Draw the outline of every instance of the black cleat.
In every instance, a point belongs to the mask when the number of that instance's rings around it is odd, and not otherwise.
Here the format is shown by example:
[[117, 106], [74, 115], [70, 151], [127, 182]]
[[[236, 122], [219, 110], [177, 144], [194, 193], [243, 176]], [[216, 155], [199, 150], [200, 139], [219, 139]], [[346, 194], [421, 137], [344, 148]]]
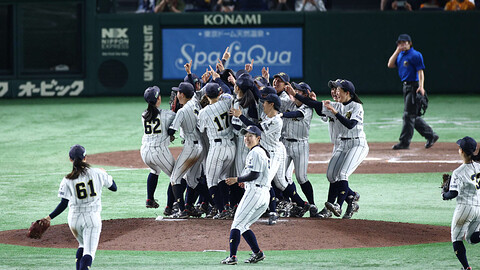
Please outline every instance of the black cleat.
[[252, 253], [250, 258], [246, 260], [245, 259], [245, 263], [256, 263], [264, 259], [265, 257], [264, 253], [261, 251], [257, 252], [259, 253]]
[[159, 206], [159, 205], [156, 200], [152, 200], [148, 199], [146, 201], [146, 208], [158, 208]]
[[396, 150], [409, 149], [409, 145], [406, 145], [402, 143], [399, 143], [392, 146], [393, 151], [394, 150]]
[[434, 135], [431, 139], [427, 140], [426, 145], [425, 143], [425, 148], [427, 149], [432, 147], [439, 138], [440, 137], [436, 134], [434, 134]]

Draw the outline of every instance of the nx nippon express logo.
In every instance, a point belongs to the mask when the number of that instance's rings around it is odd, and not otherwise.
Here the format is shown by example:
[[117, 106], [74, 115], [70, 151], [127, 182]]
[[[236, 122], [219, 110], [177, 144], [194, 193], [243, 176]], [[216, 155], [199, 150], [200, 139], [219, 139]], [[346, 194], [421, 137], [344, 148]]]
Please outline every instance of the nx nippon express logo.
[[129, 28], [101, 28], [101, 49], [104, 50], [128, 50], [129, 48], [129, 38], [127, 33], [128, 29]]
[[[288, 66], [291, 64], [292, 56], [292, 51], [288, 50], [270, 50], [261, 44], [254, 44], [244, 48], [244, 47], [240, 41], [235, 41], [229, 44], [231, 57], [229, 61], [229, 67], [238, 67], [243, 68], [246, 62], [247, 64], [252, 58], [257, 65], [274, 66]], [[196, 70], [200, 67], [210, 65], [215, 66], [217, 59], [221, 59], [224, 51], [196, 51], [196, 44], [187, 43], [180, 47], [181, 58], [176, 59], [175, 66], [178, 70], [184, 70], [184, 64], [191, 59], [193, 60], [193, 69]]]

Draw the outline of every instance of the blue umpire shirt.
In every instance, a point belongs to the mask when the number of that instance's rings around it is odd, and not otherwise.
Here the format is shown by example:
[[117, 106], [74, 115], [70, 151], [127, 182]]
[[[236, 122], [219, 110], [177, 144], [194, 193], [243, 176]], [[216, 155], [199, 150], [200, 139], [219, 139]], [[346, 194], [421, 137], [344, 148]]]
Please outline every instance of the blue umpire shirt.
[[405, 81], [411, 82], [418, 81], [418, 71], [423, 69], [424, 70], [425, 68], [423, 60], [423, 57], [421, 53], [412, 48], [408, 50], [400, 52], [397, 58], [396, 63], [398, 69], [398, 73], [400, 78], [402, 82]]

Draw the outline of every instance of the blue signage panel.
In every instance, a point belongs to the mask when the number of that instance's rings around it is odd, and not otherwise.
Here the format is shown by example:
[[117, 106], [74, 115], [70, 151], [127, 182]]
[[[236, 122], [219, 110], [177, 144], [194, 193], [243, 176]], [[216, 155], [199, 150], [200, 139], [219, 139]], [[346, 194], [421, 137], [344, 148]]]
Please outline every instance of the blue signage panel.
[[218, 60], [222, 58], [225, 49], [229, 47], [231, 58], [227, 61], [226, 68], [230, 68], [235, 71], [244, 68], [246, 63], [250, 63], [253, 58], [254, 62], [253, 76], [260, 75], [262, 67], [269, 67], [270, 77], [279, 72], [285, 72], [291, 77], [298, 78], [303, 77], [303, 45], [302, 28], [219, 28], [197, 29], [162, 29], [163, 69], [163, 79], [183, 79], [186, 75], [184, 64], [192, 60], [192, 72], [200, 77], [210, 65], [214, 68]]

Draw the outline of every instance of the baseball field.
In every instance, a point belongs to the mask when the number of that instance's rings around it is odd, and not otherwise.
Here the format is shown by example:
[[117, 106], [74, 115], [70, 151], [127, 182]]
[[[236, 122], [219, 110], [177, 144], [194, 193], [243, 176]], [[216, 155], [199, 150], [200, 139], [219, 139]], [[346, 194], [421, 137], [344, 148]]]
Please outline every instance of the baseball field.
[[[56, 217], [44, 237], [39, 240], [28, 239], [25, 234], [30, 223], [49, 214], [58, 204], [57, 190], [62, 177], [71, 170], [68, 154], [69, 147], [77, 143], [86, 147], [90, 163], [95, 167], [104, 167], [114, 178], [118, 187], [118, 193], [104, 191], [102, 200], [104, 225], [99, 247], [92, 269], [207, 269], [231, 267], [219, 264], [227, 254], [229, 221], [215, 221], [191, 220], [178, 222], [154, 221], [165, 205], [165, 189], [169, 180], [164, 174], [160, 175], [156, 196], [161, 206], [157, 209], [145, 209], [147, 168], [138, 163], [142, 133], [141, 114], [146, 107], [141, 90], [138, 97], [106, 98], [77, 98], [0, 100], [0, 202], [2, 213], [0, 220], [0, 269], [73, 269], [76, 249], [74, 237], [66, 229], [67, 211]], [[360, 209], [351, 220], [312, 220], [308, 218], [286, 220], [274, 226], [267, 226], [261, 222], [253, 225], [260, 247], [264, 249], [267, 259], [255, 265], [238, 265], [232, 267], [251, 267], [259, 269], [425, 269], [459, 269], [460, 265], [454, 254], [449, 238], [449, 229], [455, 201], [442, 201], [439, 188], [442, 173], [449, 172], [461, 164], [454, 141], [467, 135], [480, 141], [480, 124], [477, 107], [480, 102], [480, 96], [430, 96], [430, 103], [425, 118], [441, 139], [430, 149], [423, 149], [424, 141], [416, 132], [410, 150], [392, 151], [389, 147], [397, 142], [402, 123], [403, 104], [401, 96], [361, 96], [365, 112], [365, 130], [371, 150], [365, 161], [349, 179], [351, 187], [361, 194]], [[309, 178], [314, 188], [316, 202], [320, 205], [326, 198], [328, 183], [323, 172], [331, 150], [327, 126], [315, 115], [312, 121], [310, 142], [319, 147], [310, 154]], [[480, 266], [479, 247], [466, 244], [467, 256], [473, 268]], [[240, 261], [248, 257], [248, 247], [242, 240], [239, 255]], [[181, 147], [178, 138], [171, 147]], [[166, 96], [162, 108], [168, 108]], [[185, 229], [189, 224], [196, 229]], [[124, 242], [127, 235], [131, 242]], [[139, 233], [131, 235], [137, 228]]]

